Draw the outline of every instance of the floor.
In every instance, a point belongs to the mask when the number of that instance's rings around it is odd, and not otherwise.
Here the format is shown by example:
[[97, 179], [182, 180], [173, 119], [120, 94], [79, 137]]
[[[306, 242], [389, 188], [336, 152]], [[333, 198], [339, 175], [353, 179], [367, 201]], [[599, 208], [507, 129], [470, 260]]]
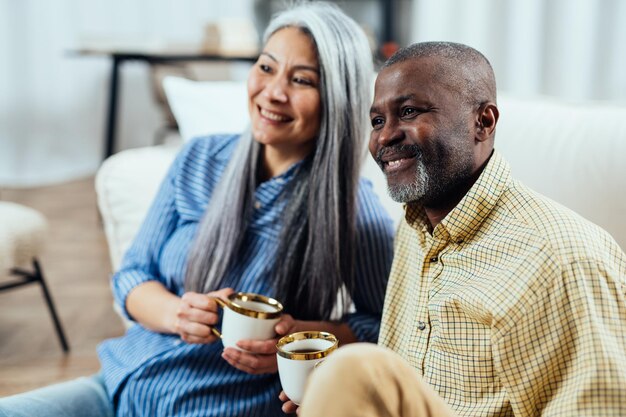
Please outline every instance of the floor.
[[45, 215], [49, 223], [49, 232], [47, 244], [41, 259], [42, 268], [71, 348], [70, 354], [63, 354], [39, 287], [34, 285], [23, 287], [0, 293], [0, 397], [80, 376], [93, 374], [100, 368], [95, 349], [100, 341], [123, 334], [123, 325], [112, 309], [112, 299], [108, 282], [111, 270], [105, 238], [97, 210], [93, 177], [65, 184], [31, 189], [0, 189], [0, 200], [17, 202], [35, 208]]

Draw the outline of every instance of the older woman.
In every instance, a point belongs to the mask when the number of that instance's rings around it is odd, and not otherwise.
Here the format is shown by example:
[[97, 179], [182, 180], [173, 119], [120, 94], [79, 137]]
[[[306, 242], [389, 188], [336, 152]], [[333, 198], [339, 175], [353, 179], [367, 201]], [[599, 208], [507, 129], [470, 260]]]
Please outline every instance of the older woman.
[[[223, 347], [210, 330], [219, 320], [217, 304], [210, 296], [224, 297], [235, 289], [273, 297], [283, 302], [286, 313], [274, 329], [278, 336], [301, 330], [326, 330], [336, 334], [343, 345], [357, 340], [376, 342], [385, 287], [392, 256], [392, 222], [380, 205], [369, 183], [358, 178], [370, 100], [371, 55], [366, 37], [357, 24], [332, 5], [310, 3], [276, 16], [266, 30], [264, 47], [248, 79], [250, 129], [240, 136], [220, 135], [197, 139], [188, 144], [175, 160], [121, 268], [113, 278], [114, 296], [129, 318], [137, 322], [123, 337], [102, 343], [98, 350], [103, 370], [97, 376], [62, 384], [0, 401], [0, 415], [20, 415], [165, 416], [264, 416], [281, 415], [274, 339], [267, 341], [242, 341], [238, 344], [248, 352]], [[346, 312], [333, 322], [332, 311]]]

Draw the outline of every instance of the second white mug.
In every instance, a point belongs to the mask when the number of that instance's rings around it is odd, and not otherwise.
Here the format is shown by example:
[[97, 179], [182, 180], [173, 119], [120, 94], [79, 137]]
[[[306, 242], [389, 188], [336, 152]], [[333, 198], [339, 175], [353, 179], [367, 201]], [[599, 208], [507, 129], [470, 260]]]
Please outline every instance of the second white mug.
[[277, 356], [279, 376], [283, 390], [290, 400], [299, 405], [303, 399], [306, 382], [313, 369], [338, 347], [338, 340], [333, 334], [319, 331], [305, 331], [291, 334], [280, 339], [277, 345]]

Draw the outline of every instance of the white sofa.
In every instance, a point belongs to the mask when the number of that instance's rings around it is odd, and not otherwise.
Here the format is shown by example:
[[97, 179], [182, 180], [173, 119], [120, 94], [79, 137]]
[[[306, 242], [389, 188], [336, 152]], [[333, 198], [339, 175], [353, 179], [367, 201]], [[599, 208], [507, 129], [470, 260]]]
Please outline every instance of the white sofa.
[[[626, 248], [626, 106], [596, 103], [568, 103], [546, 98], [518, 99], [501, 95], [499, 102], [501, 116], [497, 127], [496, 147], [510, 162], [514, 176], [541, 193], [561, 203], [609, 231], [622, 248]], [[99, 205], [109, 246], [113, 270], [117, 269], [124, 252], [132, 240], [158, 186], [180, 145], [162, 145], [123, 151], [106, 160], [97, 174], [96, 185]], [[237, 131], [243, 127], [241, 119], [233, 116], [246, 114], [245, 89], [242, 83], [215, 83], [180, 80], [166, 80], [166, 91], [184, 139], [202, 133]], [[363, 171], [364, 176], [370, 178], [384, 205], [396, 220], [401, 220], [402, 208], [387, 196], [384, 179], [369, 155]]]

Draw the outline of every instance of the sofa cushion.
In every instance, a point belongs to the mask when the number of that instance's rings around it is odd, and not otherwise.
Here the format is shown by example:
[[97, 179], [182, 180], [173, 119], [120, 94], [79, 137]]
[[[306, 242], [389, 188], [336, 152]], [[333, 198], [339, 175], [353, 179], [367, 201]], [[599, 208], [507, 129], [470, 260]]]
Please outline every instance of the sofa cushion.
[[606, 103], [571, 103], [549, 98], [517, 99], [501, 94], [498, 105], [501, 116], [496, 129], [496, 147], [505, 157], [511, 166], [513, 176], [535, 190], [564, 205], [607, 230], [617, 241], [622, 248], [626, 248], [626, 184], [626, 106]]
[[163, 79], [163, 85], [169, 105], [175, 117], [183, 141], [187, 141], [192, 138], [214, 133], [240, 133], [245, 129], [249, 122], [247, 107], [247, 91], [245, 82], [229, 81], [194, 81], [179, 77], [170, 76]]

